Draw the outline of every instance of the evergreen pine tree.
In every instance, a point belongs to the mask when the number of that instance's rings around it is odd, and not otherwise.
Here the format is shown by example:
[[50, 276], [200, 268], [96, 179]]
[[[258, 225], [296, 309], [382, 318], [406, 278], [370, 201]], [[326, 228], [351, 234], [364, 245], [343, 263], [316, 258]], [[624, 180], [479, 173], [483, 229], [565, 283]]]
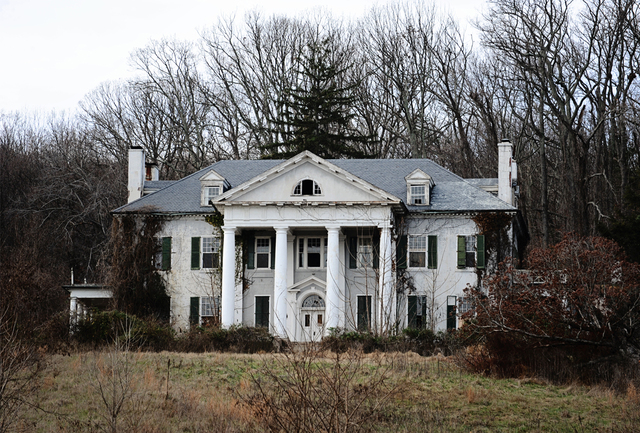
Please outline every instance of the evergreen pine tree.
[[369, 142], [371, 138], [357, 133], [351, 126], [351, 121], [354, 116], [352, 108], [356, 100], [352, 93], [358, 84], [342, 85], [342, 81], [351, 64], [339, 66], [333, 58], [329, 39], [308, 45], [299, 73], [299, 85], [286, 93], [287, 106], [285, 119], [277, 122], [279, 134], [272, 135], [281, 137], [279, 141], [262, 145], [264, 159], [289, 158], [307, 149], [322, 158], [363, 158], [367, 156], [358, 149], [358, 144]]

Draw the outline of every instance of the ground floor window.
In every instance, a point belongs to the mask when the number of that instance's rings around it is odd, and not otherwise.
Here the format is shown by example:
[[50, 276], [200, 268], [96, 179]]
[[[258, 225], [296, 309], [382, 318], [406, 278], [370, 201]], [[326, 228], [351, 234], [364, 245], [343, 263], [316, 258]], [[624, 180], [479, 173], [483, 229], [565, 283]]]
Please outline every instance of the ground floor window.
[[269, 296], [255, 296], [255, 327], [269, 327]]

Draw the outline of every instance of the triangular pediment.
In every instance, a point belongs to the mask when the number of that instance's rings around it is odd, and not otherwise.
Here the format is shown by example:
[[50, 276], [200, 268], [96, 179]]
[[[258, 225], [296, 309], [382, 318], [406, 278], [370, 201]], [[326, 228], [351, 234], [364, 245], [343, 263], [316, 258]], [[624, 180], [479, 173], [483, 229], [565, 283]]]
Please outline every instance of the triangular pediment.
[[430, 183], [432, 187], [434, 184], [433, 179], [426, 173], [423, 170], [419, 169], [415, 169], [415, 170], [404, 178], [408, 182], [415, 182], [417, 181], [425, 183]]
[[225, 180], [226, 179], [213, 170], [211, 170], [209, 171], [199, 178], [200, 181], [219, 181], [224, 182]]
[[321, 158], [310, 152], [305, 151], [219, 196], [216, 201], [224, 201], [230, 204], [237, 203], [263, 203], [267, 202], [288, 203], [312, 202], [343, 203], [384, 203], [388, 204], [399, 203], [400, 199]]
[[315, 276], [311, 276], [307, 278], [294, 284], [286, 289], [290, 292], [298, 292], [309, 287], [313, 286], [316, 290], [320, 291], [324, 291], [326, 288], [326, 282], [320, 279]]

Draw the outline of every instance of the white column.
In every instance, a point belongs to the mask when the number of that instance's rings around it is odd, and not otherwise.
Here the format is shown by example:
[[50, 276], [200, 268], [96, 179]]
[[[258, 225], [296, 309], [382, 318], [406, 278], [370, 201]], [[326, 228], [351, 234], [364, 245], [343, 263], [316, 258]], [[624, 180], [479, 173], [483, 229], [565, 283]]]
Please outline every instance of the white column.
[[274, 281], [274, 313], [273, 322], [276, 335], [282, 338], [288, 338], [287, 329], [287, 247], [288, 227], [275, 227], [276, 233], [275, 258]]
[[223, 328], [230, 328], [234, 323], [235, 297], [235, 267], [236, 260], [235, 237], [236, 227], [223, 226], [222, 229], [224, 234], [223, 247], [222, 274], [221, 312], [221, 320]]
[[344, 279], [340, 264], [340, 257], [339, 238], [340, 228], [337, 226], [328, 226], [327, 263], [326, 297], [325, 310], [326, 317], [325, 328], [325, 335], [327, 335], [330, 328], [339, 328], [344, 327], [344, 300], [340, 293], [341, 279]]
[[379, 318], [378, 322], [379, 332], [383, 333], [387, 333], [391, 331], [395, 324], [395, 317], [396, 303], [395, 288], [393, 283], [392, 272], [391, 241], [391, 230], [389, 225], [386, 225], [381, 228], [379, 257], [379, 292], [380, 296], [379, 303]]
[[77, 298], [72, 296], [70, 299], [70, 326], [71, 332], [73, 332], [77, 323]]

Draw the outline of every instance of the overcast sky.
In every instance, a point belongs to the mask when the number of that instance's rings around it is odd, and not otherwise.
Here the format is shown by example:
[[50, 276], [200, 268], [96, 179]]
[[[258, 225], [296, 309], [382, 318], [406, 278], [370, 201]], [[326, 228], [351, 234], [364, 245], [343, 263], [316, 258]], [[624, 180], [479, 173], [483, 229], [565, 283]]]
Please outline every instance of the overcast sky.
[[[82, 98], [101, 83], [130, 77], [134, 73], [129, 63], [130, 52], [147, 45], [149, 41], [165, 37], [197, 41], [199, 31], [216, 23], [218, 18], [235, 14], [240, 17], [248, 10], [258, 9], [267, 15], [280, 14], [296, 16], [313, 9], [324, 8], [336, 17], [356, 18], [365, 15], [374, 4], [385, 5], [387, 1], [344, 0], [194, 0], [0, 0], [0, 112], [20, 111], [27, 112], [74, 111]], [[484, 0], [434, 0], [436, 4], [453, 13], [462, 23], [478, 16]]]

